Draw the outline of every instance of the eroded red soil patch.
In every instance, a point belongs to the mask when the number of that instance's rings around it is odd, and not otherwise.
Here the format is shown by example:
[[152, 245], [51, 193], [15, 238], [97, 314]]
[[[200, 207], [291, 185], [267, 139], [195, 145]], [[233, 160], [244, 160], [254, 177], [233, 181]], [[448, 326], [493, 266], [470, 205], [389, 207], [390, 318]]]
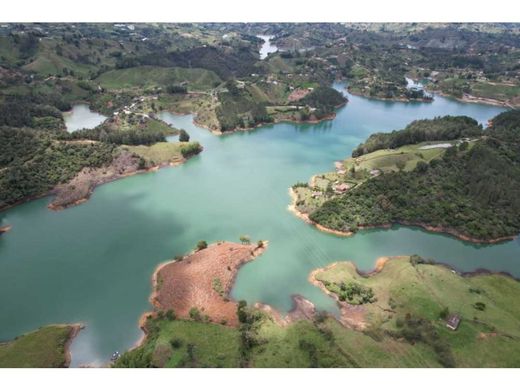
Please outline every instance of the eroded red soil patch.
[[184, 257], [183, 260], [167, 263], [158, 267], [153, 278], [154, 292], [150, 300], [157, 310], [165, 310], [172, 309], [179, 318], [189, 318], [190, 309], [197, 308], [203, 316], [207, 315], [211, 321], [218, 323], [224, 323], [231, 326], [238, 326], [238, 320], [236, 312], [237, 302], [230, 300], [228, 296], [237, 273], [241, 265], [253, 259], [264, 251], [264, 247], [260, 248], [255, 245], [246, 245], [226, 242], [211, 245], [207, 248]]

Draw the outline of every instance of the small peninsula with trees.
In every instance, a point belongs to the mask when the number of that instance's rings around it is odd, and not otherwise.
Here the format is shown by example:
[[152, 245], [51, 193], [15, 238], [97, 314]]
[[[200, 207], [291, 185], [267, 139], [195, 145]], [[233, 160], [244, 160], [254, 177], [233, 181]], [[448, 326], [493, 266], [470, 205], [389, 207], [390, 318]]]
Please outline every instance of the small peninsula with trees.
[[484, 130], [472, 119], [465, 117], [444, 117], [427, 120], [414, 121], [404, 129], [385, 134], [377, 132], [352, 152], [352, 157], [338, 164], [335, 172], [314, 176], [309, 184], [301, 183], [293, 186], [294, 206], [300, 215], [321, 227], [342, 233], [355, 233], [359, 228], [384, 227], [396, 224], [418, 226], [432, 231], [448, 233], [465, 240], [476, 242], [494, 242], [514, 238], [520, 230], [520, 112], [514, 110], [500, 114], [492, 119], [489, 127]]

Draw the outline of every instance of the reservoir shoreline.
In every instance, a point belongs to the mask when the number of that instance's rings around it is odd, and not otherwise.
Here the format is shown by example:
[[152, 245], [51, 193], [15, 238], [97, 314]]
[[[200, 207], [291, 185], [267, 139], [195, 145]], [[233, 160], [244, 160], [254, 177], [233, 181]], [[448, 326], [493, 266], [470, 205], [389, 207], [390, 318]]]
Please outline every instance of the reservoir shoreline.
[[[388, 229], [394, 226], [399, 226], [418, 227], [430, 232], [445, 234], [456, 238], [462, 241], [478, 244], [495, 244], [516, 239], [519, 235], [508, 236], [491, 239], [479, 239], [471, 237], [459, 232], [452, 228], [446, 227], [438, 227], [418, 222], [406, 221], [399, 221], [394, 223], [375, 225], [357, 225], [360, 230], [381, 228], [382, 229]], [[287, 209], [293, 213], [293, 214], [307, 223], [314, 226], [319, 230], [339, 236], [352, 236], [355, 232], [347, 232], [326, 227], [315, 222], [310, 219], [309, 215], [297, 209], [296, 204], [298, 197], [291, 187], [289, 193], [291, 198], [291, 202]]]

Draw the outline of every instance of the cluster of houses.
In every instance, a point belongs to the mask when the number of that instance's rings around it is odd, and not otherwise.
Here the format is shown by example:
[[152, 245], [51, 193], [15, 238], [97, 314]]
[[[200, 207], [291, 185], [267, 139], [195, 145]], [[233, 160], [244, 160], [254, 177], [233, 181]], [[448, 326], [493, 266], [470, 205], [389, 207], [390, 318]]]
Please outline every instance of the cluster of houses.
[[[123, 113], [127, 115], [129, 115], [133, 113], [137, 115], [139, 115], [146, 118], [149, 118], [149, 115], [144, 113], [137, 113], [132, 111], [133, 108], [139, 103], [141, 103], [145, 101], [145, 97], [140, 97], [142, 98], [139, 98], [130, 105], [128, 106], [124, 106], [121, 111], [117, 111], [113, 112], [113, 116], [117, 116]], [[153, 96], [152, 99], [154, 100], [158, 100], [157, 96]]]
[[[350, 190], [354, 185], [349, 183], [343, 182], [336, 180], [332, 185], [332, 189], [335, 195], [340, 195], [344, 194]], [[343, 161], [335, 161], [335, 168], [337, 175], [345, 175], [347, 172], [344, 165]], [[320, 197], [324, 194], [321, 190], [316, 189], [312, 191], [311, 196], [314, 200]], [[381, 170], [377, 169], [373, 169], [369, 171], [371, 177], [375, 177], [381, 175]]]

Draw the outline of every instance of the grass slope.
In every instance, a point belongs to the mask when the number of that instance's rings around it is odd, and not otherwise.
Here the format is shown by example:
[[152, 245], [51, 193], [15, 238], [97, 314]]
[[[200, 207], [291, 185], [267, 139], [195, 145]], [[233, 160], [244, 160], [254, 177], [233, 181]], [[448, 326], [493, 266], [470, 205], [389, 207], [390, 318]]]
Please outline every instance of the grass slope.
[[183, 153], [187, 148], [195, 147], [199, 144], [196, 142], [187, 143], [183, 142], [159, 142], [150, 146], [141, 145], [133, 146], [122, 146], [121, 148], [128, 150], [138, 155], [152, 165], [159, 165], [167, 163], [174, 163], [183, 161], [185, 157]]
[[124, 69], [111, 70], [100, 75], [96, 80], [103, 87], [109, 89], [141, 88], [148, 87], [159, 86], [164, 88], [168, 85], [186, 82], [190, 90], [207, 90], [213, 88], [221, 82], [220, 78], [212, 71], [197, 68], [164, 67], [148, 66], [141, 66]]
[[[385, 338], [391, 336], [407, 338], [413, 331], [423, 331], [423, 339], [416, 340], [419, 345], [432, 347], [427, 357], [431, 360], [431, 354], [441, 344], [446, 345], [453, 357], [454, 365], [458, 367], [518, 367], [520, 363], [520, 308], [512, 302], [520, 292], [520, 282], [504, 275], [488, 274], [464, 277], [441, 265], [412, 262], [410, 257], [404, 256], [390, 259], [380, 272], [367, 277], [359, 275], [353, 263], [341, 262], [317, 274], [316, 279], [324, 283], [330, 291], [336, 291], [338, 284], [353, 282], [372, 289], [377, 302], [364, 304], [366, 320], [371, 333], [378, 334]], [[457, 313], [463, 318], [457, 331], [449, 330], [439, 315], [446, 306], [451, 313]], [[424, 334], [427, 325], [411, 329], [406, 318], [421, 319], [431, 326], [430, 334], [435, 334], [436, 341], [429, 340]], [[485, 303], [485, 308], [482, 312], [474, 306], [478, 302]]]
[[52, 368], [65, 367], [67, 363], [65, 345], [73, 335], [74, 329], [71, 325], [51, 325], [39, 329], [33, 332], [20, 336], [13, 340], [5, 343], [0, 343], [0, 367], [17, 368]]

